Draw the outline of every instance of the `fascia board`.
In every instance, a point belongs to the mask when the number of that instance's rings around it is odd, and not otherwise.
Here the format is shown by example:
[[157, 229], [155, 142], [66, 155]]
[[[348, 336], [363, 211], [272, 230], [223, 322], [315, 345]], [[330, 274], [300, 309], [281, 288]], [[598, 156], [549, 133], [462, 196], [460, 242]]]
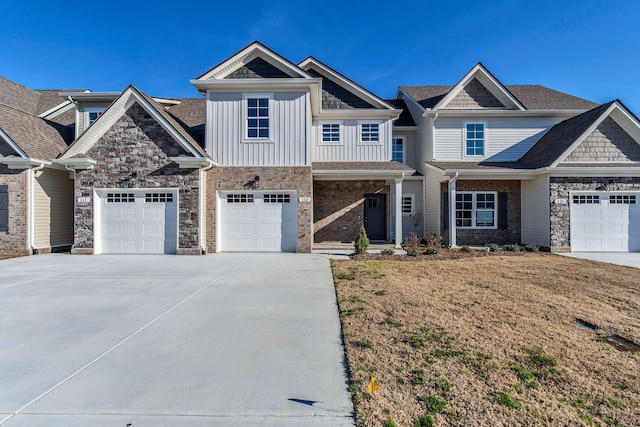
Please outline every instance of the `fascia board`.
[[559, 156], [556, 159], [549, 167], [556, 167], [560, 163], [581, 143], [592, 133], [613, 110], [618, 106], [614, 103], [595, 121], [580, 137], [576, 139], [572, 145]]
[[0, 163], [6, 165], [10, 169], [25, 169], [42, 166], [51, 165], [50, 161], [41, 160], [32, 158], [18, 158], [12, 157], [8, 158], [4, 157], [0, 157]]
[[27, 154], [3, 131], [0, 127], [0, 138], [1, 138], [19, 155], [23, 158], [28, 158]]
[[385, 170], [381, 171], [371, 170], [337, 170], [332, 169], [328, 170], [312, 170], [312, 176], [325, 176], [346, 175], [350, 175], [361, 176], [365, 175], [380, 176], [387, 176], [385, 175], [394, 176], [411, 175], [416, 172], [413, 169], [409, 170]]
[[333, 70], [313, 57], [310, 57], [298, 65], [302, 68], [309, 66], [314, 66], [320, 68], [322, 72], [327, 74], [342, 87], [346, 90], [353, 92], [360, 97], [383, 108], [394, 110], [396, 107], [391, 105], [353, 81]]
[[640, 175], [640, 166], [636, 166], [632, 167], [551, 167], [545, 168], [544, 172], [548, 173], [552, 176], [605, 176], [609, 177], [622, 176], [636, 176]]
[[217, 164], [211, 160], [201, 157], [196, 157], [192, 158], [188, 157], [170, 157], [170, 160], [178, 164], [180, 168], [197, 168], [209, 166], [216, 166]]
[[122, 94], [119, 92], [59, 92], [59, 96], [67, 97], [71, 97], [73, 99], [88, 101], [94, 100], [97, 101], [111, 100], [112, 101]]
[[254, 42], [234, 55], [200, 76], [195, 80], [222, 79], [245, 64], [245, 60], [248, 62], [259, 56], [274, 66], [277, 64], [283, 66], [293, 73], [305, 78], [313, 78], [309, 74], [285, 58], [257, 42]]
[[64, 109], [65, 111], [70, 108], [64, 108], [67, 107], [71, 107], [73, 104], [68, 100], [66, 100], [50, 109], [38, 115], [38, 117], [43, 118], [45, 118], [50, 115], [60, 110]]
[[190, 83], [194, 85], [199, 91], [204, 92], [212, 90], [219, 91], [241, 91], [263, 89], [272, 91], [277, 90], [283, 91], [293, 89], [310, 89], [315, 86], [319, 89], [321, 82], [321, 78], [274, 78], [272, 79], [243, 79], [221, 80], [190, 80]]
[[94, 167], [97, 163], [95, 160], [86, 158], [79, 158], [75, 158], [65, 159], [60, 159], [54, 160], [54, 164], [62, 165], [66, 169], [72, 168], [70, 169], [90, 169]]
[[432, 116], [445, 117], [515, 117], [547, 117], [570, 118], [585, 112], [587, 110], [492, 110], [486, 109], [464, 110], [453, 110], [441, 109], [439, 110], [426, 110], [423, 116], [426, 117]]

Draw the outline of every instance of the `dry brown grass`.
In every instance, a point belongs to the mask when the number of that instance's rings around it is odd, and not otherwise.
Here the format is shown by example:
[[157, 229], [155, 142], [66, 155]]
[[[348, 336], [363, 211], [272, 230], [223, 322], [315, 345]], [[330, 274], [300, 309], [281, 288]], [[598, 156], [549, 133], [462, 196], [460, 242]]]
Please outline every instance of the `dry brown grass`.
[[[640, 425], [640, 355], [616, 350], [608, 344], [598, 341], [598, 336], [616, 334], [640, 344], [640, 270], [544, 254], [535, 253], [517, 257], [507, 256], [476, 257], [456, 260], [408, 262], [380, 261], [334, 261], [333, 266], [358, 426], [380, 426], [390, 419], [398, 426], [414, 426], [422, 416], [424, 425], [429, 425], [428, 414], [439, 425], [490, 426], [509, 425], [620, 425], [629, 427]], [[579, 329], [574, 325], [577, 318], [598, 326], [597, 331]], [[378, 378], [380, 390], [370, 395], [366, 389], [372, 375]]]

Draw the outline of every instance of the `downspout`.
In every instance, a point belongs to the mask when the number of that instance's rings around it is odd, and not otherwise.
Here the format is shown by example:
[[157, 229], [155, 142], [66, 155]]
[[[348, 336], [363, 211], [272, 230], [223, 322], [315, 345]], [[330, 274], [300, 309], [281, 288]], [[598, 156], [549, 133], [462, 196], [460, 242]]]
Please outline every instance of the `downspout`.
[[456, 224], [455, 220], [456, 220], [455, 212], [456, 202], [456, 182], [458, 178], [459, 173], [455, 172], [453, 176], [448, 180], [449, 204], [449, 245], [451, 247], [457, 247]]
[[38, 255], [39, 252], [35, 245], [35, 238], [34, 234], [35, 230], [35, 187], [35, 173], [43, 169], [46, 164], [42, 163], [40, 165], [34, 168], [29, 169], [29, 242], [31, 250], [33, 255]]

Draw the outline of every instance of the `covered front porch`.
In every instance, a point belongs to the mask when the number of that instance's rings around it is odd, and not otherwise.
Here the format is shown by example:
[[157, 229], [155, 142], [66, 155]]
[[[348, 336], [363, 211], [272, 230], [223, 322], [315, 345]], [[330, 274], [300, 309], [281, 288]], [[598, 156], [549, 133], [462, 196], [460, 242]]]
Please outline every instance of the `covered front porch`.
[[312, 167], [313, 183], [313, 218], [314, 248], [319, 244], [334, 243], [351, 244], [355, 239], [361, 226], [364, 226], [371, 243], [392, 243], [394, 248], [401, 248], [403, 232], [402, 205], [403, 181], [416, 171], [397, 162], [315, 162]]

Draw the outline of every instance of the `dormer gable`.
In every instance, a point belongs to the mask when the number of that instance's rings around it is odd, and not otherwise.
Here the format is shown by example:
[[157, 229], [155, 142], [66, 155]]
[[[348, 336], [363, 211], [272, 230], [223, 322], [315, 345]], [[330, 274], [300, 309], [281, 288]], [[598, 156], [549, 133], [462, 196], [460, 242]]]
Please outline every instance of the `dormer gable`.
[[637, 119], [620, 101], [616, 100], [598, 117], [588, 127], [564, 152], [553, 165], [576, 163], [617, 163], [640, 162], [640, 124]]
[[495, 109], [524, 110], [526, 109], [511, 92], [480, 63], [478, 63], [444, 96], [434, 105], [433, 110], [442, 109], [456, 109], [460, 110], [477, 109]]
[[310, 78], [312, 77], [303, 70], [288, 60], [262, 44], [256, 41], [246, 47], [214, 67], [197, 78], [196, 80], [248, 79], [265, 78]]

